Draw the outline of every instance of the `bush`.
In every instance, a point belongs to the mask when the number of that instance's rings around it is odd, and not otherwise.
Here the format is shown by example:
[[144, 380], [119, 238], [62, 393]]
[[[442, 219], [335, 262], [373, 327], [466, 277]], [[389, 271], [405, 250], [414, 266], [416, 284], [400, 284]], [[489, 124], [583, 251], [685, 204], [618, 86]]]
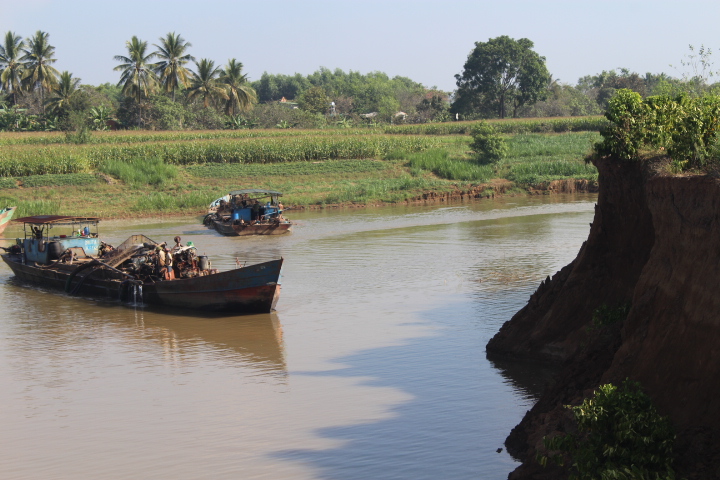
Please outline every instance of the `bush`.
[[473, 140], [469, 147], [474, 151], [477, 162], [483, 165], [495, 164], [501, 161], [508, 153], [508, 147], [505, 141], [495, 130], [492, 126], [483, 121], [473, 128], [472, 133]]
[[584, 400], [580, 406], [565, 406], [573, 412], [578, 431], [574, 434], [566, 434], [544, 439], [545, 448], [554, 454], [538, 457], [539, 462], [544, 465], [551, 459], [562, 465], [568, 456], [571, 463], [571, 478], [589, 479], [675, 479], [672, 467], [674, 435], [669, 419], [659, 415], [648, 396], [642, 392], [638, 383], [626, 380], [620, 388], [609, 384], [600, 386], [592, 398]]

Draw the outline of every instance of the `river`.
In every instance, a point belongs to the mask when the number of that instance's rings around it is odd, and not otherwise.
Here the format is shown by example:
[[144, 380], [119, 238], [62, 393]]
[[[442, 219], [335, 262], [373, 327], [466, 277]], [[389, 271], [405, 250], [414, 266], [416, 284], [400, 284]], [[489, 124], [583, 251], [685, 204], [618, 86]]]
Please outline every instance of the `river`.
[[[129, 222], [100, 222], [101, 237], [116, 245], [133, 232], [171, 243], [175, 234], [192, 241], [221, 271], [237, 264], [284, 256], [282, 293], [275, 313], [240, 317], [199, 317], [181, 312], [162, 312], [36, 290], [17, 283], [7, 265], [0, 264], [0, 480], [161, 479], [375, 480], [380, 479], [504, 479], [517, 464], [502, 447], [506, 435], [533, 403], [551, 372], [539, 365], [488, 362], [485, 355], [486, 342], [525, 303], [540, 281], [572, 260], [589, 233], [596, 195], [509, 197], [465, 204], [287, 212], [296, 225], [293, 234], [271, 238], [228, 238], [203, 228], [196, 218]], [[5, 237], [18, 236], [17, 227], [10, 227]]]

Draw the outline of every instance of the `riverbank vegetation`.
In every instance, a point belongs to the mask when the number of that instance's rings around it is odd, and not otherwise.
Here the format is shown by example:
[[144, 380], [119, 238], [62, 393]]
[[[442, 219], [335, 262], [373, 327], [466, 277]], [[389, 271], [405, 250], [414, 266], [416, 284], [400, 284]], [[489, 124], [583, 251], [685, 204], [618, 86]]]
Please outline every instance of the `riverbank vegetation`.
[[[19, 215], [37, 213], [55, 213], [117, 217], [160, 214], [202, 214], [210, 202], [233, 189], [262, 187], [284, 192], [284, 204], [299, 207], [337, 205], [362, 205], [414, 201], [428, 194], [451, 195], [455, 192], [487, 189], [488, 195], [502, 193], [492, 185], [502, 179], [504, 188], [533, 189], [542, 190], [552, 180], [572, 178], [596, 182], [597, 172], [582, 160], [599, 137], [598, 132], [537, 133], [501, 134], [509, 152], [501, 162], [486, 166], [476, 161], [469, 135], [392, 135], [385, 129], [346, 129], [338, 131], [315, 130], [301, 131], [253, 130], [217, 136], [215, 132], [94, 132], [89, 143], [79, 145], [62, 141], [62, 134], [47, 133], [24, 137], [14, 133], [0, 134], [0, 186], [3, 190], [0, 203], [20, 205]], [[516, 131], [529, 130], [517, 121]], [[530, 120], [529, 125], [539, 124], [540, 120]]]

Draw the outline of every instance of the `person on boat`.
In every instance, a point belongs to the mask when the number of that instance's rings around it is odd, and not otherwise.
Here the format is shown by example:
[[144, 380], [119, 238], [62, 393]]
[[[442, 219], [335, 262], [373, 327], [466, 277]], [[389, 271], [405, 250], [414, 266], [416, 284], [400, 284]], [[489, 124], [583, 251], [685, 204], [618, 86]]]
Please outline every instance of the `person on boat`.
[[174, 251], [176, 251], [182, 248], [183, 248], [183, 244], [181, 242], [181, 237], [179, 236], [175, 236], [177, 237], [174, 237], [175, 244], [173, 248], [171, 249]]
[[260, 217], [261, 207], [261, 206], [257, 200], [254, 200], [254, 202], [251, 209], [251, 221], [258, 221]]
[[166, 270], [165, 277], [166, 280], [171, 280], [175, 278], [173, 267], [173, 255], [168, 248], [166, 244], [163, 248], [165, 255]]
[[155, 249], [157, 257], [157, 271], [158, 275], [164, 276], [166, 268], [166, 255], [164, 250], [161, 245], [157, 245]]

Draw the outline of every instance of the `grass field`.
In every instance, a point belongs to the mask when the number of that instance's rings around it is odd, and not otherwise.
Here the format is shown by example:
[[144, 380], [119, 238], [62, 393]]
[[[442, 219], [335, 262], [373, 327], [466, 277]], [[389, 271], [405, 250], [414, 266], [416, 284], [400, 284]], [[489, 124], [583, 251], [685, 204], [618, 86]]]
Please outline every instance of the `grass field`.
[[[542, 188], [548, 181], [570, 178], [597, 180], [597, 171], [583, 160], [600, 136], [592, 131], [557, 133], [505, 133], [510, 155], [497, 165], [478, 165], [469, 149], [470, 135], [448, 133], [432, 134], [431, 125], [413, 132], [363, 129], [316, 131], [255, 130], [224, 132], [111, 132], [95, 135], [92, 143], [81, 145], [64, 143], [62, 134], [0, 134], [0, 203], [19, 205], [18, 215], [53, 213], [100, 216], [104, 218], [174, 214], [202, 214], [210, 202], [231, 190], [242, 188], [268, 188], [283, 192], [285, 205], [371, 204], [409, 201], [428, 193], [444, 193], [480, 186], [494, 179], [509, 179], [519, 188]], [[505, 130], [524, 131], [551, 123], [535, 120], [525, 123], [519, 122]], [[557, 128], [571, 128], [565, 123], [555, 123]], [[458, 128], [457, 122], [442, 128]]]

